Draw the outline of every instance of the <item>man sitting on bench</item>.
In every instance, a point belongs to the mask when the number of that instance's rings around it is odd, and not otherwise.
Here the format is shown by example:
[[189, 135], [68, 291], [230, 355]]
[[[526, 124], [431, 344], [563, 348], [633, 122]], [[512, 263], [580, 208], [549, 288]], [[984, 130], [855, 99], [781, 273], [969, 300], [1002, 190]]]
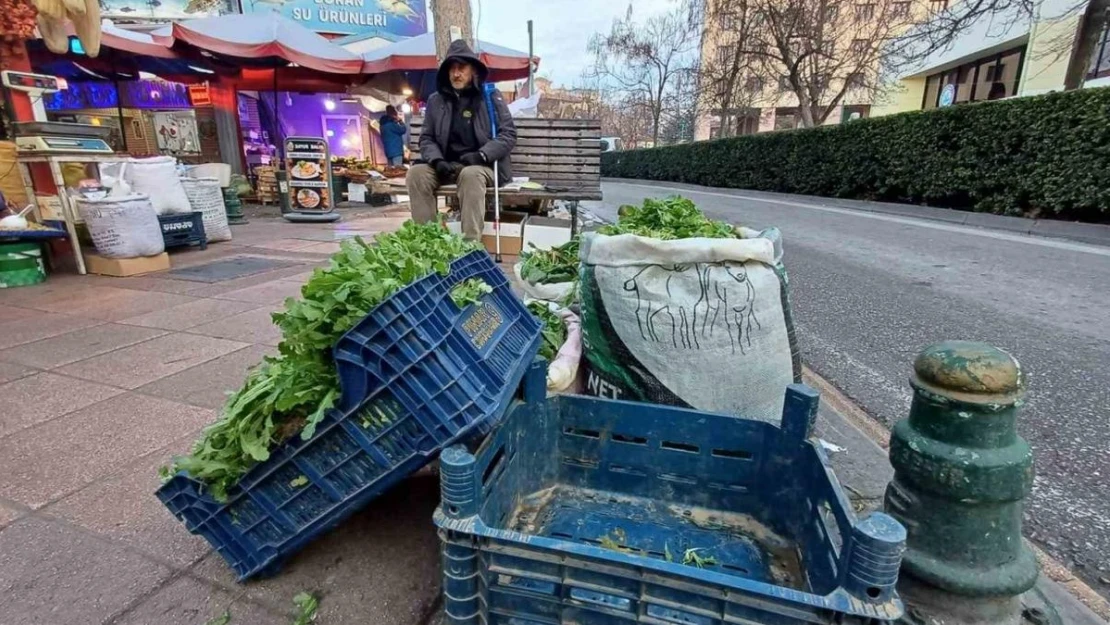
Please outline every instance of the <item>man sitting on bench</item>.
[[499, 91], [494, 91], [492, 95], [496, 116], [497, 138], [492, 137], [489, 113], [483, 94], [483, 86], [489, 70], [463, 40], [455, 40], [450, 46], [437, 74], [437, 92], [428, 97], [424, 123], [419, 140], [422, 160], [426, 163], [413, 166], [407, 174], [406, 180], [414, 222], [424, 223], [434, 220], [437, 213], [436, 191], [440, 185], [456, 183], [461, 206], [462, 231], [465, 239], [480, 240], [486, 208], [486, 190], [493, 181], [493, 163], [498, 162], [499, 186], [512, 180], [510, 153], [516, 142], [516, 130], [508, 109]]

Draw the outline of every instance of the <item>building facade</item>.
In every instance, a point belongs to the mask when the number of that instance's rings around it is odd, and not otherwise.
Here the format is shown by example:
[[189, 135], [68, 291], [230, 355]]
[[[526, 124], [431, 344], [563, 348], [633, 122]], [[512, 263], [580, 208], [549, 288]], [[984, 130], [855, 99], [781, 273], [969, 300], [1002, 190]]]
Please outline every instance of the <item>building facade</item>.
[[1084, 7], [1069, 0], [1047, 0], [1038, 5], [1033, 19], [1006, 15], [987, 16], [977, 21], [946, 48], [924, 58], [914, 67], [902, 73], [891, 89], [885, 92], [873, 108], [872, 114], [876, 116], [916, 110], [925, 110], [982, 101], [1041, 94], [1063, 90], [1070, 63], [1077, 62], [1087, 65], [1084, 87], [1110, 85], [1110, 46], [1104, 30], [1090, 59], [1074, 59]]
[[[741, 93], [742, 104], [730, 107], [727, 115], [722, 114], [720, 90], [724, 88], [721, 73], [713, 68], [726, 67], [739, 46], [750, 47], [757, 41], [765, 47], [773, 37], [760, 30], [774, 27], [770, 22], [756, 18], [746, 25], [747, 43], [736, 24], [737, 18], [706, 10], [699, 54], [702, 73], [694, 134], [695, 141], [721, 137], [725, 126], [729, 135], [747, 134], [800, 127], [803, 123], [798, 97], [791, 87], [788, 76], [766, 70], [766, 64], [757, 63], [733, 78], [734, 93]], [[830, 18], [838, 28], [860, 31], [858, 35], [832, 34], [828, 42], [821, 42], [821, 56], [843, 60], [827, 64], [840, 72], [824, 78], [824, 94], [830, 101], [843, 90], [843, 95], [822, 122], [827, 125], [870, 116], [874, 100], [873, 80], [864, 76], [878, 73], [877, 58], [847, 73], [844, 69], [855, 52], [854, 46], [875, 46], [876, 37], [891, 35], [876, 23], [893, 18], [907, 27], [936, 8], [926, 0], [841, 0], [796, 9], [802, 11], [834, 11]], [[823, 111], [830, 106], [829, 102], [817, 102], [814, 107]], [[816, 45], [818, 41], [810, 40], [805, 45]], [[725, 0], [705, 0], [711, 3]]]

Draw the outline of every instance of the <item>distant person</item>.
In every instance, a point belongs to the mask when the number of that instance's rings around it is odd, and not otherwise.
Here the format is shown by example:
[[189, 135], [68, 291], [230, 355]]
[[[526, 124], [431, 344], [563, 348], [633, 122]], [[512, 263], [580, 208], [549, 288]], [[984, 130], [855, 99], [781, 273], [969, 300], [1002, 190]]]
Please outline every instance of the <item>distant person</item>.
[[437, 213], [436, 191], [440, 185], [457, 183], [462, 215], [462, 231], [465, 238], [479, 241], [484, 224], [487, 188], [494, 183], [493, 164], [498, 162], [499, 186], [512, 180], [510, 153], [515, 145], [516, 131], [509, 111], [499, 91], [494, 91], [492, 95], [496, 118], [497, 138], [492, 138], [490, 118], [483, 94], [483, 85], [488, 75], [488, 69], [462, 39], [451, 43], [437, 74], [437, 90], [427, 100], [424, 124], [419, 141], [423, 163], [412, 167], [406, 177], [413, 219], [419, 223], [433, 221]]
[[379, 127], [388, 166], [398, 167], [402, 166], [404, 153], [404, 139], [406, 132], [406, 126], [394, 105], [388, 105], [379, 121]]

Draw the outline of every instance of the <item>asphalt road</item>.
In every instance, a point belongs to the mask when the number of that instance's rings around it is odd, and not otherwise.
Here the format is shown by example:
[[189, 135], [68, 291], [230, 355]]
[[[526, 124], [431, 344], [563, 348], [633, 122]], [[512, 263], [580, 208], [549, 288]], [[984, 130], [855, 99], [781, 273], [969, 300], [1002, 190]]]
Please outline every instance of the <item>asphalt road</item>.
[[913, 359], [923, 346], [945, 339], [980, 340], [1002, 347], [1018, 358], [1027, 376], [1028, 398], [1018, 426], [1035, 450], [1037, 477], [1026, 517], [1025, 533], [1104, 596], [1110, 598], [1110, 248], [854, 210], [853, 202], [732, 190], [608, 182], [603, 185], [605, 201], [588, 207], [602, 217], [614, 220], [617, 206], [679, 192], [691, 198], [711, 217], [756, 228], [776, 226], [782, 230], [797, 330], [806, 364], [833, 383], [870, 414], [888, 426], [907, 415], [911, 395], [907, 381]]

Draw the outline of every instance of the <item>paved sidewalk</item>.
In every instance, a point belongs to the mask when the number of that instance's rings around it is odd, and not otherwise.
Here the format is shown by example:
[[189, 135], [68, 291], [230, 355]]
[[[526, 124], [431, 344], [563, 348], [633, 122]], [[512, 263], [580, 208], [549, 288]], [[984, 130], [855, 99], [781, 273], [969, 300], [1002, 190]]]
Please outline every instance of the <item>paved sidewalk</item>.
[[[186, 451], [203, 426], [215, 419], [228, 391], [238, 388], [248, 368], [273, 350], [280, 337], [268, 318], [338, 246], [338, 239], [396, 229], [408, 215], [403, 208], [350, 214], [338, 224], [290, 224], [274, 218], [253, 218], [249, 225], [234, 227], [235, 241], [173, 254], [174, 271], [232, 258], [276, 263], [280, 266], [241, 278], [205, 283], [166, 273], [130, 278], [56, 275], [40, 286], [0, 291], [0, 625], [202, 625], [229, 609], [233, 625], [281, 625], [292, 622], [292, 596], [305, 589], [321, 597], [318, 621], [321, 625], [421, 625], [439, 620], [439, 545], [430, 515], [438, 501], [438, 478], [430, 471], [421, 471], [290, 560], [276, 578], [238, 585], [220, 556], [176, 521], [153, 495], [159, 484], [156, 470], [174, 454]], [[841, 450], [830, 455], [859, 512], [878, 507], [891, 470], [882, 449], [825, 402], [817, 433]]]
[[322, 597], [318, 622], [334, 625], [364, 623], [407, 625], [423, 621], [438, 597], [438, 541], [429, 519], [438, 500], [438, 480], [430, 472], [415, 476], [297, 557], [277, 578], [243, 586], [235, 583], [222, 558], [170, 516], [153, 494], [159, 484], [157, 469], [176, 453], [185, 452], [204, 426], [215, 419], [228, 391], [238, 388], [249, 367], [275, 348], [281, 336], [268, 317], [338, 248], [338, 239], [393, 230], [407, 218], [407, 209], [358, 214], [351, 211], [340, 224], [292, 224], [266, 217], [233, 228], [234, 241], [172, 254], [173, 270], [231, 258], [277, 263], [275, 269], [211, 284], [164, 273], [128, 278], [58, 274], [39, 286], [0, 291], [0, 549], [0, 623], [14, 625], [129, 624], [156, 625], [202, 624], [230, 607], [234, 625], [290, 623], [295, 593], [309, 589]]

